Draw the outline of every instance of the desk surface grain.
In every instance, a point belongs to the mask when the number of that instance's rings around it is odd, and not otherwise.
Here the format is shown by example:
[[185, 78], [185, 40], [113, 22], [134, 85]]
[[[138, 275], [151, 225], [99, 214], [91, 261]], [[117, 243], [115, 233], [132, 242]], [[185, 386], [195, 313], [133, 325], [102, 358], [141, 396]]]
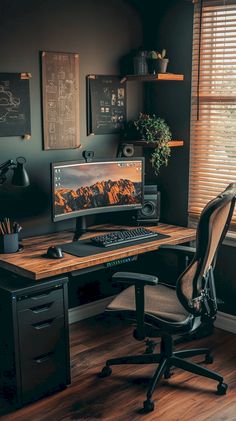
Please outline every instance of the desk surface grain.
[[[175, 245], [194, 240], [195, 238], [195, 230], [191, 228], [186, 228], [164, 224], [160, 224], [157, 226], [148, 227], [159, 232], [170, 236], [166, 238], [136, 245], [130, 245], [124, 248], [113, 250], [106, 250], [105, 252], [85, 257], [79, 257], [64, 253], [64, 258], [60, 259], [50, 259], [43, 257], [49, 246], [71, 242], [73, 236], [73, 232], [63, 232], [28, 238], [21, 241], [24, 247], [23, 252], [8, 254], [0, 254], [0, 268], [8, 270], [22, 276], [35, 280], [39, 280], [58, 275], [102, 264], [114, 260], [153, 251], [157, 249], [164, 244], [168, 244]], [[104, 226], [94, 227], [95, 230], [99, 228], [99, 234], [106, 230], [111, 230], [120, 229], [121, 227], [109, 225], [102, 225]], [[93, 233], [87, 233], [81, 238], [83, 239], [98, 235], [97, 230]], [[124, 226], [123, 229], [128, 229], [129, 227]]]

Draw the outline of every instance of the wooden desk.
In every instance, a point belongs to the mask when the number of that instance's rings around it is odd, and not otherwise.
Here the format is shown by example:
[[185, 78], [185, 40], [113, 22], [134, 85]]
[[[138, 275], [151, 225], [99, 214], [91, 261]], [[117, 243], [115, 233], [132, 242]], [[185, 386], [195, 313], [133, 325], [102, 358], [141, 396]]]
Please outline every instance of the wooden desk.
[[[78, 271], [93, 266], [95, 271], [97, 266], [115, 260], [149, 252], [157, 249], [164, 244], [170, 244], [172, 245], [181, 244], [195, 239], [195, 229], [186, 228], [163, 224], [149, 228], [170, 236], [167, 238], [144, 243], [136, 245], [130, 245], [124, 248], [117, 249], [112, 251], [109, 249], [102, 253], [85, 257], [78, 257], [65, 253], [64, 259], [48, 259], [41, 256], [46, 253], [48, 246], [72, 242], [73, 232], [65, 232], [35, 237], [30, 238], [23, 240], [24, 249], [21, 253], [7, 254], [0, 254], [0, 267], [35, 281], [40, 280], [54, 276], [68, 273], [74, 271]], [[99, 233], [103, 230], [113, 230], [121, 228], [113, 225], [102, 225], [93, 229], [99, 229]], [[98, 235], [97, 231], [93, 233], [87, 233], [82, 238], [88, 238], [92, 236]], [[125, 230], [129, 227], [123, 227]]]
[[[50, 259], [43, 257], [49, 246], [72, 242], [73, 232], [66, 232], [29, 238], [22, 241], [24, 248], [22, 252], [10, 254], [0, 254], [0, 268], [5, 269], [0, 277], [0, 306], [5, 317], [1, 318], [0, 331], [0, 342], [3, 349], [11, 350], [6, 357], [0, 358], [0, 371], [4, 375], [0, 376], [0, 391], [13, 405], [20, 406], [60, 389], [70, 383], [70, 367], [68, 325], [67, 284], [68, 278], [66, 274], [72, 273], [80, 274], [87, 270], [97, 270], [110, 262], [131, 257], [156, 250], [163, 244], [177, 245], [195, 239], [195, 230], [168, 225], [161, 224], [151, 228], [169, 236], [167, 238], [110, 250], [98, 254], [85, 257], [78, 257], [65, 253], [65, 257], [61, 259]], [[107, 226], [94, 227], [97, 231], [84, 235], [84, 239], [96, 235], [103, 230], [114, 230], [121, 227]], [[3, 373], [14, 372], [11, 377]]]

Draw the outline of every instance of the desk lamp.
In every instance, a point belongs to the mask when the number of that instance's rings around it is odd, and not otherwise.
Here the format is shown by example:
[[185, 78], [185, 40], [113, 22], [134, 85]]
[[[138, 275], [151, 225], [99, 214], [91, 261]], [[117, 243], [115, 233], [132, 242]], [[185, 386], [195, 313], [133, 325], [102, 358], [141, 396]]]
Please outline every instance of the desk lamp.
[[20, 157], [16, 158], [16, 164], [13, 160], [9, 160], [1, 164], [0, 165], [0, 185], [6, 182], [7, 178], [6, 176], [7, 172], [11, 169], [13, 170], [13, 174], [11, 182], [13, 185], [21, 187], [26, 187], [30, 184], [28, 175], [24, 167], [26, 160], [24, 157]]

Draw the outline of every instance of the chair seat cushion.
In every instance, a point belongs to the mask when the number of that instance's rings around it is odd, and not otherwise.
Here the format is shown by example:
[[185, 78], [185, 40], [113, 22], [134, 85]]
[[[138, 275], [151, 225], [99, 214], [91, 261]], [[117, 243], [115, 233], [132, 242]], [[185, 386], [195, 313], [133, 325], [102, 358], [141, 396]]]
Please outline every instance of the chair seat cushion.
[[[164, 285], [158, 284], [159, 285], [152, 286], [146, 285], [144, 293], [145, 301], [145, 316], [151, 316], [152, 322], [156, 320], [158, 326], [161, 321], [173, 324], [181, 325], [189, 324], [191, 316], [183, 307], [177, 298], [175, 289], [170, 288]], [[127, 312], [135, 312], [135, 289], [133, 285], [123, 291], [108, 305], [107, 309], [108, 311]]]

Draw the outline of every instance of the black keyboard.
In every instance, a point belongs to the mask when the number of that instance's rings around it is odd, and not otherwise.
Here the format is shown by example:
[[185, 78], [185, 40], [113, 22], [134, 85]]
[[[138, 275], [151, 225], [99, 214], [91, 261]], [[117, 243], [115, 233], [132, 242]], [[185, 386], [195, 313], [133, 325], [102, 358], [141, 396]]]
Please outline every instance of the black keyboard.
[[106, 234], [97, 236], [90, 239], [93, 244], [98, 246], [101, 247], [110, 247], [127, 243], [130, 243], [139, 240], [143, 240], [153, 238], [153, 239], [157, 239], [158, 237], [158, 233], [142, 227], [131, 229], [129, 230], [113, 231]]

